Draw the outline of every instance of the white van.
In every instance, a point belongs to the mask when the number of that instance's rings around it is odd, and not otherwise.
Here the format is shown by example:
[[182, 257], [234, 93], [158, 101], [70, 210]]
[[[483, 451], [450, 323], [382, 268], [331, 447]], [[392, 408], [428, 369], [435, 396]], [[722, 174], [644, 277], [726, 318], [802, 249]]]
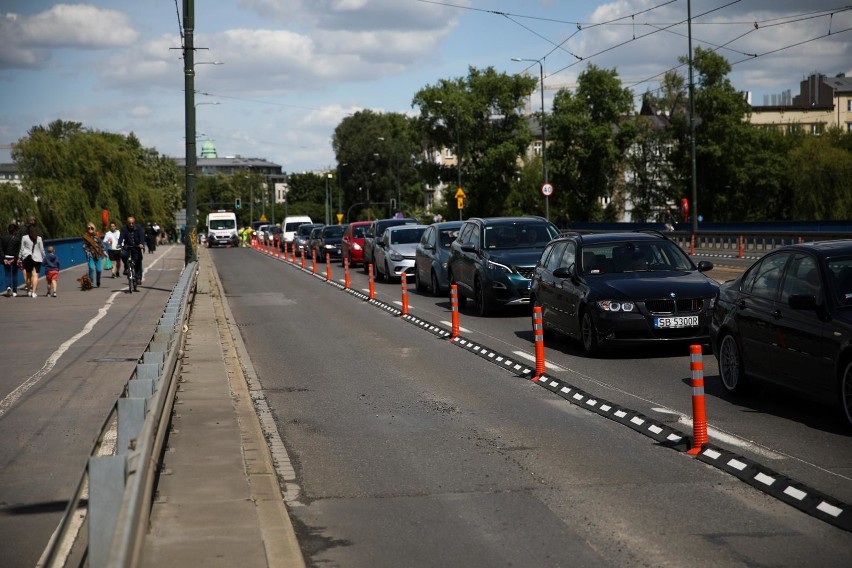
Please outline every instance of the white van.
[[239, 240], [236, 214], [233, 212], [221, 210], [207, 214], [206, 227], [206, 242], [208, 247], [218, 246], [220, 245], [225, 246], [230, 245], [235, 247], [239, 245]]
[[300, 216], [286, 216], [281, 226], [284, 241], [288, 246], [294, 241], [295, 233], [299, 226], [303, 224], [309, 224], [313, 223], [310, 217], [305, 215]]

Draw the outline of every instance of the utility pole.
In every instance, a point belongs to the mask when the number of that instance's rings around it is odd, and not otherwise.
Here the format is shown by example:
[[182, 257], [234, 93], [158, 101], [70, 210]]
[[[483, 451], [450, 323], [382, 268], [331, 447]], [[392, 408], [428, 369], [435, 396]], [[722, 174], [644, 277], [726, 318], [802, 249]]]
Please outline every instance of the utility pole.
[[186, 217], [185, 252], [185, 265], [197, 260], [196, 250], [197, 242], [196, 230], [197, 226], [196, 163], [196, 136], [194, 84], [194, 0], [183, 0], [184, 45], [183, 50], [185, 81], [185, 126], [186, 148], [185, 187]]
[[691, 0], [688, 0], [688, 33], [689, 85], [690, 127], [691, 182], [692, 233], [694, 237], [698, 231], [697, 183], [695, 124], [696, 119], [695, 114], [694, 88], [693, 65], [693, 56], [691, 26]]

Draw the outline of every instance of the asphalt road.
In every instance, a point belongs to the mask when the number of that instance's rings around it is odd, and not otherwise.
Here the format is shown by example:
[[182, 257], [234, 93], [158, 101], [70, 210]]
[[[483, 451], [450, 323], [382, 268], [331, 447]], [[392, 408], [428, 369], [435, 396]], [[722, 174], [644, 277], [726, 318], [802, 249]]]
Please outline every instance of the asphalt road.
[[[729, 475], [569, 403], [528, 380], [524, 380], [309, 275], [250, 249], [211, 250], [237, 325], [296, 470], [300, 493], [288, 503], [307, 562], [314, 566], [527, 566], [630, 565], [667, 566], [800, 565], [847, 566], [852, 536], [749, 487]], [[752, 452], [823, 484], [821, 489], [850, 501], [850, 439], [822, 409], [810, 410], [776, 392], [743, 406], [726, 399], [713, 384], [715, 361], [705, 356], [711, 426], [725, 430], [742, 452]], [[679, 350], [639, 350], [602, 359], [584, 359], [570, 342], [559, 341], [546, 347], [552, 373], [592, 393], [676, 424], [689, 410], [689, 357]], [[533, 353], [528, 313], [522, 310], [479, 319], [462, 310], [462, 333], [506, 354]], [[410, 294], [412, 312], [436, 324], [450, 320], [446, 300]], [[379, 298], [389, 303], [399, 300], [399, 284], [377, 284]], [[353, 287], [367, 288], [364, 276], [352, 270]], [[335, 265], [333, 278], [342, 278], [342, 269]]]

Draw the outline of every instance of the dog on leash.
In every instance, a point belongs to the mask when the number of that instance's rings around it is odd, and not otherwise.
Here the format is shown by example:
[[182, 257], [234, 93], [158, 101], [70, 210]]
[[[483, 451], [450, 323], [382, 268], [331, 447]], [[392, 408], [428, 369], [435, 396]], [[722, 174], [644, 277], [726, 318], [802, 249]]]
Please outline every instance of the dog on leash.
[[80, 284], [82, 291], [91, 290], [93, 287], [92, 282], [90, 278], [87, 274], [85, 274], [77, 280]]

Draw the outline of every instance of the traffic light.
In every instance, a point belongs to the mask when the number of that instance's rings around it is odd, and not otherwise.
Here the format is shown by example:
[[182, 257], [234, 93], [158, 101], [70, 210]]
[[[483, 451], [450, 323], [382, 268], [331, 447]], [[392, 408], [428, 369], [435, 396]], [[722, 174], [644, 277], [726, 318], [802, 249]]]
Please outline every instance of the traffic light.
[[241, 207], [241, 198], [237, 197], [235, 200], [235, 208], [239, 210]]

